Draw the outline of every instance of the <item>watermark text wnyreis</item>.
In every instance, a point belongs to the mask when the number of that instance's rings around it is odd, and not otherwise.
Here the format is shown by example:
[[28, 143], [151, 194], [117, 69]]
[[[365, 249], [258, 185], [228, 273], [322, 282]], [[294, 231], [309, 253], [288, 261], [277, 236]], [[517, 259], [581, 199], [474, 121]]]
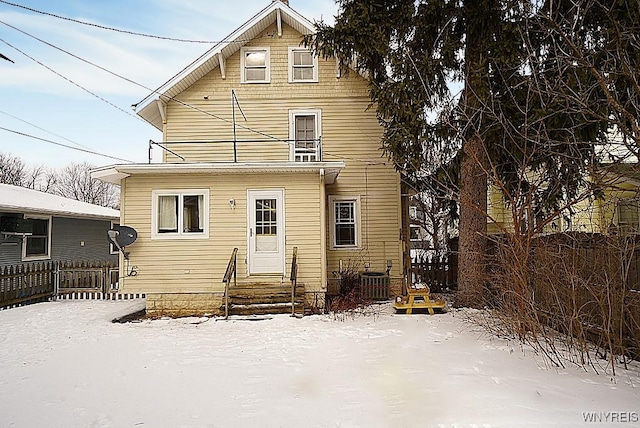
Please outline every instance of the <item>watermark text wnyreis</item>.
[[585, 423], [637, 423], [640, 419], [638, 412], [632, 411], [610, 411], [606, 412], [582, 412], [583, 419]]

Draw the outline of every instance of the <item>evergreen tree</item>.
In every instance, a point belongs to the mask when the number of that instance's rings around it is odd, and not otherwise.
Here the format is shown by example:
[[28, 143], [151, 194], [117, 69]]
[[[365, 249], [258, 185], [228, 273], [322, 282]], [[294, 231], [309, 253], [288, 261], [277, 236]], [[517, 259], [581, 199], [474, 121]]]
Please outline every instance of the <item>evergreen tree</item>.
[[[344, 73], [351, 67], [369, 77], [371, 99], [377, 108], [378, 118], [384, 129], [382, 147], [395, 162], [398, 169], [410, 179], [437, 174], [447, 169], [457, 171], [457, 177], [448, 177], [457, 188], [460, 207], [458, 305], [478, 306], [483, 289], [487, 222], [487, 189], [489, 184], [497, 185], [513, 204], [527, 203], [540, 211], [556, 210], [575, 196], [584, 185], [585, 172], [597, 162], [596, 144], [606, 142], [610, 121], [607, 105], [602, 105], [597, 76], [575, 60], [566, 48], [566, 38], [552, 27], [565, 10], [571, 9], [574, 18], [584, 11], [574, 4], [583, 0], [544, 2], [516, 0], [339, 0], [340, 9], [334, 26], [316, 22], [316, 33], [304, 39], [320, 56], [337, 58]], [[577, 41], [579, 47], [588, 44], [595, 27], [584, 29], [585, 36]], [[551, 11], [552, 5], [560, 3], [565, 8]]]

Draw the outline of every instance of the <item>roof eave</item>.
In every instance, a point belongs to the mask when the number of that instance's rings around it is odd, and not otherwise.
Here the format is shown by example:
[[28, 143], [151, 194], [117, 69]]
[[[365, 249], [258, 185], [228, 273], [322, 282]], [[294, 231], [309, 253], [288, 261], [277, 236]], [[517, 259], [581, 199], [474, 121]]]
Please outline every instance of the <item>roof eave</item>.
[[0, 205], [0, 212], [17, 213], [29, 215], [43, 215], [59, 217], [77, 218], [99, 220], [117, 220], [121, 217], [118, 215], [108, 215], [92, 214], [61, 210], [52, 210], [33, 208], [32, 207], [28, 208], [10, 205]]
[[204, 72], [208, 72], [219, 66], [218, 54], [222, 53], [225, 58], [230, 56], [246, 44], [245, 35], [252, 29], [271, 14], [279, 10], [285, 14], [285, 22], [290, 21], [289, 17], [294, 20], [304, 28], [309, 35], [315, 31], [312, 23], [287, 5], [279, 1], [274, 1], [248, 21], [233, 32], [221, 42], [214, 46], [157, 89], [148, 95], [134, 106], [138, 115], [158, 129], [162, 131], [162, 120], [158, 105], [153, 101], [164, 98], [169, 99], [178, 94], [171, 94], [172, 90], [186, 78], [209, 63], [209, 67]]
[[241, 162], [237, 163], [229, 162], [212, 163], [142, 164], [132, 164], [114, 165], [92, 170], [91, 177], [115, 184], [120, 184], [121, 180], [133, 175], [150, 174], [229, 174], [259, 172], [303, 173], [320, 172], [324, 174], [326, 184], [333, 184], [341, 171], [345, 167], [345, 163], [341, 161], [330, 162], [314, 162], [310, 163], [290, 162]]

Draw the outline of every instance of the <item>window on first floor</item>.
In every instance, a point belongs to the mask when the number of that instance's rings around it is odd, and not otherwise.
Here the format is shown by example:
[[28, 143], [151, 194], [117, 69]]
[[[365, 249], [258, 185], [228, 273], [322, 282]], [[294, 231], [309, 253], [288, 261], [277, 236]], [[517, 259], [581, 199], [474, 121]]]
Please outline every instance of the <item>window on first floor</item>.
[[152, 222], [153, 226], [152, 237], [157, 239], [170, 238], [208, 238], [208, 226], [209, 194], [208, 190], [197, 189], [199, 190], [158, 190], [153, 192]]
[[359, 203], [359, 199], [354, 197], [331, 197], [330, 202], [332, 226], [331, 233], [332, 247], [337, 249], [344, 248], [357, 248], [360, 244]]
[[25, 219], [31, 223], [32, 229], [32, 234], [24, 237], [23, 242], [23, 252], [22, 256], [23, 260], [41, 260], [50, 258], [51, 244], [51, 217], [25, 216]]

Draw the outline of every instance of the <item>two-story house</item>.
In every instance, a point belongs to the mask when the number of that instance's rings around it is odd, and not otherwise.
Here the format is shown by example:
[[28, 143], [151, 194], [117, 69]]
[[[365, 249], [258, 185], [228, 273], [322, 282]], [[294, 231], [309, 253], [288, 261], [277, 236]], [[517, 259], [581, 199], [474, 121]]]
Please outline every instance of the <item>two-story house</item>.
[[313, 24], [282, 1], [274, 1], [247, 22], [136, 105], [138, 115], [163, 132], [163, 163], [112, 165], [95, 170], [92, 176], [121, 185], [121, 223], [137, 230], [139, 239], [127, 249], [130, 266], [122, 262], [121, 291], [146, 293], [148, 314], [218, 313], [224, 303], [224, 277], [233, 249], [237, 248], [237, 283], [256, 288], [288, 283], [294, 251], [297, 247], [297, 283], [305, 292], [305, 308], [323, 308], [328, 281], [345, 265], [389, 273], [392, 292], [400, 292], [403, 280], [400, 176], [379, 149], [382, 131], [368, 97], [367, 81], [356, 72], [341, 75], [335, 60], [316, 57], [301, 44], [303, 35], [314, 32]]

